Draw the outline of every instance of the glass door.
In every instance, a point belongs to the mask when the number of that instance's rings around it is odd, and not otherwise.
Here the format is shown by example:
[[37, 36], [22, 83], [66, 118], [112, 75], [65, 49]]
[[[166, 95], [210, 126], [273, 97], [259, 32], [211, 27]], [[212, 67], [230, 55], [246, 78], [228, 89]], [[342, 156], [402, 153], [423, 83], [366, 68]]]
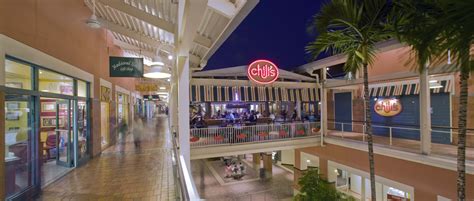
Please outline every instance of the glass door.
[[73, 159], [72, 160], [73, 152], [73, 144], [72, 135], [73, 133], [71, 121], [72, 117], [71, 106], [71, 100], [58, 99], [56, 102], [56, 117], [55, 121], [56, 147], [58, 148], [56, 152], [56, 164], [62, 166], [67, 167], [71, 167]]
[[34, 158], [35, 158], [33, 150], [34, 129], [33, 125], [34, 107], [33, 97], [26, 95], [5, 95], [5, 112], [4, 116], [5, 126], [5, 184], [6, 196], [7, 198], [16, 194], [32, 186], [34, 182]]

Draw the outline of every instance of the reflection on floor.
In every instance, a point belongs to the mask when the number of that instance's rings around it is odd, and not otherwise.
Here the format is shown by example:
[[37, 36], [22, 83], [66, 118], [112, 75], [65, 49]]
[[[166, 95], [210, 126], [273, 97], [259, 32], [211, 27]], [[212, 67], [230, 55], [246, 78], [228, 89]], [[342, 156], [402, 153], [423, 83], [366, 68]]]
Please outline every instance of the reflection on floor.
[[176, 200], [171, 154], [172, 143], [167, 121], [167, 117], [158, 117], [144, 123], [141, 145], [140, 148], [135, 148], [132, 134], [120, 137], [121, 141], [108, 149], [98, 157], [93, 158], [88, 163], [81, 167], [76, 168], [62, 178], [45, 188], [41, 196], [38, 200], [48, 201], [53, 200], [125, 200]]
[[42, 184], [41, 185], [42, 187], [46, 186], [63, 176], [71, 170], [73, 168], [69, 168], [62, 166], [57, 165], [55, 160], [51, 160], [43, 164], [41, 168], [41, 180]]
[[[293, 196], [293, 174], [292, 174], [276, 165], [273, 166], [273, 178], [264, 180], [258, 179], [254, 179], [254, 176], [258, 176], [258, 174], [247, 177], [240, 181], [226, 182], [223, 184], [218, 181], [224, 178], [225, 173], [221, 161], [210, 161], [206, 159], [204, 160], [195, 160], [191, 162], [193, 178], [200, 197], [207, 200], [214, 201], [236, 200], [255, 201], [291, 200]], [[252, 167], [251, 159], [247, 158], [245, 162], [248, 171], [255, 171], [257, 174], [257, 167]], [[219, 174], [216, 177], [215, 173]]]

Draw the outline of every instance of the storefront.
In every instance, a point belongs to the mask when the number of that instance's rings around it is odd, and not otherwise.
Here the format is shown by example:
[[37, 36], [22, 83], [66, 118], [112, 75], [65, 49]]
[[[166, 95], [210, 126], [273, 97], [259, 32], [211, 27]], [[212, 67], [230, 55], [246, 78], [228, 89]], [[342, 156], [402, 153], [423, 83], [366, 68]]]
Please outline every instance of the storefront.
[[[110, 138], [110, 133], [111, 135], [110, 128], [110, 103], [112, 95], [111, 92], [111, 87], [102, 86], [101, 85], [100, 98], [100, 103], [101, 113], [100, 111], [101, 117], [100, 116], [101, 129], [100, 134], [101, 140], [101, 148], [103, 149], [107, 148], [110, 144], [111, 143]], [[111, 86], [111, 84], [107, 82], [100, 80], [103, 82], [110, 85]]]
[[298, 120], [305, 119], [316, 120], [319, 115], [318, 109], [319, 95], [318, 83], [317, 85], [314, 79], [280, 69], [278, 78], [274, 79], [271, 83], [258, 83], [249, 79], [247, 72], [247, 66], [236, 67], [193, 73], [193, 78], [191, 82], [190, 92], [191, 106], [195, 112], [202, 112], [206, 118], [216, 117], [216, 115], [226, 112], [235, 112], [239, 113], [255, 111], [262, 115], [263, 117], [267, 117], [271, 114], [275, 115], [276, 119], [280, 121], [285, 121], [285, 113], [288, 120], [296, 111]]
[[122, 123], [129, 124], [129, 95], [122, 92], [118, 92], [117, 90], [116, 94], [117, 112], [116, 110], [117, 118], [117, 125], [121, 125]]
[[5, 62], [5, 139], [6, 195], [8, 199], [13, 198], [22, 199], [22, 196], [36, 192], [40, 187], [48, 184], [67, 172], [72, 168], [84, 163], [90, 156], [90, 84], [85, 81], [71, 76], [58, 73], [49, 69], [45, 66], [36, 65], [7, 55]]
[[[371, 99], [371, 115], [373, 126], [372, 130], [375, 135], [386, 136], [392, 135], [392, 137], [399, 138], [416, 140], [420, 140], [420, 133], [419, 129], [420, 121], [420, 108], [419, 99], [420, 89], [418, 79], [408, 80], [373, 84], [369, 85], [369, 91]], [[430, 78], [430, 91], [432, 134], [432, 142], [436, 143], [449, 144], [453, 142], [451, 130], [451, 93], [453, 89], [453, 82], [454, 78], [451, 76], [438, 76]], [[364, 118], [359, 117], [363, 109], [361, 104], [355, 102], [363, 102], [357, 93], [361, 91], [338, 89], [332, 90], [334, 99], [332, 108], [334, 112], [334, 129], [348, 131], [361, 131], [361, 122], [357, 121]], [[341, 127], [344, 123], [344, 128]]]

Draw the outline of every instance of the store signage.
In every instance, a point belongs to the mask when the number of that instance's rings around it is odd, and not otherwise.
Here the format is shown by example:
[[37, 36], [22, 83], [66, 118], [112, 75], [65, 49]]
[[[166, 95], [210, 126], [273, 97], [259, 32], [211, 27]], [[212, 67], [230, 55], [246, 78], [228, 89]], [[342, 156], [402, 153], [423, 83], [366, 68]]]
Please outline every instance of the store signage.
[[111, 89], [104, 86], [101, 86], [100, 92], [101, 92], [100, 100], [104, 102], [110, 102], [111, 98]]
[[389, 117], [398, 115], [402, 110], [402, 106], [399, 99], [378, 99], [375, 103], [374, 107], [374, 111], [378, 114], [385, 117]]
[[256, 60], [249, 65], [247, 71], [248, 78], [253, 81], [260, 84], [268, 84], [272, 83], [276, 80], [278, 79], [279, 74], [279, 70], [277, 66], [273, 63], [267, 60]]
[[144, 92], [157, 91], [158, 89], [158, 85], [156, 84], [144, 83], [140, 83], [135, 85], [135, 90], [137, 91]]
[[110, 77], [143, 77], [144, 66], [143, 62], [143, 58], [120, 57], [111, 57], [113, 56], [109, 57], [109, 61]]

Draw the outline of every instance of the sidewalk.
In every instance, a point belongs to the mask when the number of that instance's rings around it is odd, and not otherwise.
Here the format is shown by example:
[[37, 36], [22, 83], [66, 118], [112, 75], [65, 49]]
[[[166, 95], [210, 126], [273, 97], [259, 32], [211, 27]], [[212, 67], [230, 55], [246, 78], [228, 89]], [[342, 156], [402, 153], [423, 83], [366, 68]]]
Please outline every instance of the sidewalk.
[[121, 137], [122, 141], [104, 151], [100, 157], [96, 157], [83, 166], [75, 169], [61, 179], [46, 187], [38, 200], [50, 201], [57, 200], [157, 200], [175, 200], [175, 192], [172, 168], [171, 153], [172, 144], [167, 121], [167, 117], [158, 117], [143, 123], [145, 126], [140, 150], [135, 149], [132, 135]]

